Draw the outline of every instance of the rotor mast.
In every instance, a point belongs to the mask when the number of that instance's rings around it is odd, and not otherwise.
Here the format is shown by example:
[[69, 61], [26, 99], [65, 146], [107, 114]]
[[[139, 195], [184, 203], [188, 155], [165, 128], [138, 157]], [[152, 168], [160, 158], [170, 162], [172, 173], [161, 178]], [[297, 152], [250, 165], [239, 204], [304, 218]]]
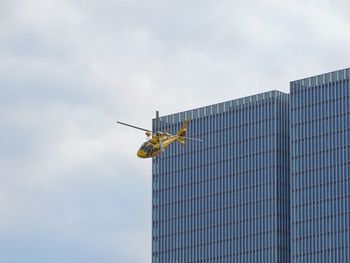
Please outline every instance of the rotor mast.
[[162, 134], [159, 130], [160, 127], [159, 122], [159, 112], [157, 109], [156, 113], [155, 126], [155, 133], [156, 133], [159, 144], [160, 150], [162, 153], [164, 150], [162, 138]]
[[155, 128], [155, 132], [158, 132], [159, 130], [159, 112], [157, 109], [156, 113]]

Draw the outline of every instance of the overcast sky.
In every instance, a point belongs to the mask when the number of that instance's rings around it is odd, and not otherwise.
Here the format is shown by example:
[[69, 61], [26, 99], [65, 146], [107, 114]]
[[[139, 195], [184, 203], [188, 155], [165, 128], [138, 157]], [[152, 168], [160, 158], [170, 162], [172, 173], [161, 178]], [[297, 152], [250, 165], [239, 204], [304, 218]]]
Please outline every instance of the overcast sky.
[[143, 132], [116, 125], [118, 120], [149, 128], [156, 110], [165, 115], [275, 89], [288, 92], [291, 80], [348, 67], [350, 63], [350, 2], [323, 0], [250, 1], [168, 0], [75, 0], [0, 0], [0, 262], [31, 262], [35, 263], [50, 262], [105, 262], [142, 263], [151, 261], [151, 161], [136, 158], [136, 151], [145, 138]]

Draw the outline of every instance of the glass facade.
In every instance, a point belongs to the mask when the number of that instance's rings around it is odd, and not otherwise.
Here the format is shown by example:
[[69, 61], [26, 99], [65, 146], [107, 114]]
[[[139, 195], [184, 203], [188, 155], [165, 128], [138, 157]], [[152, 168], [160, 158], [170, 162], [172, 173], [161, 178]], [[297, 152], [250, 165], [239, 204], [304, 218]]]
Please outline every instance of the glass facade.
[[174, 135], [188, 115], [191, 119], [188, 132], [189, 137], [203, 138], [203, 142], [187, 141], [185, 146], [175, 142], [159, 157], [152, 159], [152, 262], [178, 263], [193, 262], [233, 262], [237, 263], [258, 262], [273, 262], [288, 263], [290, 259], [290, 250], [289, 167], [290, 163], [289, 152], [289, 95], [278, 91], [269, 92], [166, 116], [160, 117], [160, 130], [169, 129]]
[[290, 104], [291, 108], [290, 116], [291, 156], [291, 252], [292, 262], [299, 263], [307, 262], [309, 263], [350, 262], [350, 89], [349, 82], [350, 68], [291, 82]]

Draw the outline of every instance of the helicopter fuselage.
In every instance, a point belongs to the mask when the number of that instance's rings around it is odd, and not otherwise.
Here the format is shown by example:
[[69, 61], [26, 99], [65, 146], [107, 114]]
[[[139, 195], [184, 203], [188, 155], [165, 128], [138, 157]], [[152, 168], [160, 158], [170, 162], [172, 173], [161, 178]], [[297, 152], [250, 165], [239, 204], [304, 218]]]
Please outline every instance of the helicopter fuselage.
[[157, 156], [161, 153], [162, 149], [162, 147], [164, 151], [169, 145], [178, 140], [179, 136], [177, 135], [154, 135], [153, 137], [144, 143], [142, 145], [138, 151], [137, 156], [141, 158], [149, 158]]
[[[149, 139], [145, 142], [141, 146], [136, 155], [141, 158], [148, 158], [155, 157], [159, 155], [171, 144], [177, 141], [183, 145], [186, 143], [186, 140], [194, 140], [201, 141], [201, 139], [195, 138], [186, 137], [187, 127], [190, 120], [188, 116], [187, 119], [183, 123], [181, 127], [176, 134], [169, 134], [169, 128], [166, 132], [158, 131], [153, 131], [132, 125], [125, 123], [117, 121], [117, 123], [133, 128], [141, 130], [146, 132], [146, 135]], [[156, 123], [159, 123], [158, 111], [157, 113]], [[156, 127], [160, 127], [157, 124]]]

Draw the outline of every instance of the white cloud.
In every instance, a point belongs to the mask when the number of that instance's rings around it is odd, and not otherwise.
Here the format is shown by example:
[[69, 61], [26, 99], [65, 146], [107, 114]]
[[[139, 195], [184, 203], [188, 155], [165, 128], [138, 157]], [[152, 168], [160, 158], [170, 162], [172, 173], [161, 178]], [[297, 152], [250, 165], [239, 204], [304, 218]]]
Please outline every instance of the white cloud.
[[10, 262], [21, 249], [28, 262], [38, 262], [38, 251], [31, 243], [48, 252], [43, 261], [57, 259], [68, 262], [87, 262], [81, 251], [89, 250], [90, 258], [105, 256], [105, 262], [150, 262], [151, 254], [151, 162], [135, 158], [137, 149], [145, 137], [141, 132], [117, 125], [115, 121], [120, 120], [150, 129], [155, 110], [168, 114], [274, 89], [288, 91], [290, 80], [349, 66], [350, 37], [347, 33], [350, 23], [348, 1], [244, 1], [168, 1], [164, 0], [144, 1], [140, 0], [126, 1], [2, 1], [0, 5], [0, 135], [0, 239], [0, 244], [12, 244], [10, 252], [0, 251], [0, 260]]

